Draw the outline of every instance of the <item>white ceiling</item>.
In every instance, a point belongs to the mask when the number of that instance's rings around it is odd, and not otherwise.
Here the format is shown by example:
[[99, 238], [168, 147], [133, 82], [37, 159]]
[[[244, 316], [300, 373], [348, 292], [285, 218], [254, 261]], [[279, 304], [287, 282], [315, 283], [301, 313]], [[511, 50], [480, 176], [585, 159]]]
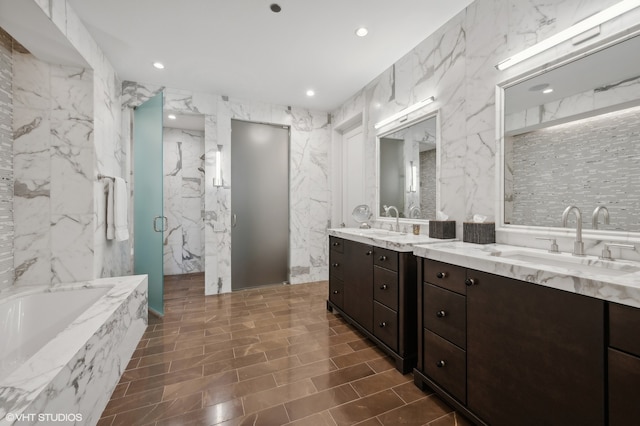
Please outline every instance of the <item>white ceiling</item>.
[[[184, 0], [68, 0], [115, 68], [121, 79], [272, 103], [325, 111], [334, 109], [381, 73], [468, 5], [472, 0]], [[354, 32], [360, 25], [369, 28], [369, 35], [363, 38], [355, 37]], [[162, 61], [167, 67], [160, 72], [152, 67], [154, 61]], [[280, 13], [273, 13], [269, 6], [276, 1], [283, 9]], [[305, 96], [308, 89], [316, 90], [314, 98]]]

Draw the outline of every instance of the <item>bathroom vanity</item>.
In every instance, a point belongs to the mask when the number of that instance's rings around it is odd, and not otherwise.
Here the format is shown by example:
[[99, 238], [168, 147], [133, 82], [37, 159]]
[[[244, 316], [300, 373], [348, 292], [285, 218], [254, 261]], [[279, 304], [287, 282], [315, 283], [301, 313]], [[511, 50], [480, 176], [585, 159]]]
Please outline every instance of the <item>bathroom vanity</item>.
[[348, 228], [329, 230], [330, 259], [329, 266], [329, 296], [327, 302], [327, 310], [338, 313], [395, 360], [396, 368], [404, 374], [410, 372], [416, 363], [417, 345], [417, 319], [416, 315], [417, 279], [417, 263], [413, 252], [413, 244], [434, 242], [434, 240], [423, 235], [413, 235], [375, 229], [364, 230]]
[[[636, 389], [640, 386], [640, 345], [636, 336], [640, 325], [640, 278], [638, 270], [632, 264], [600, 262], [558, 254], [554, 265], [539, 251], [494, 244], [486, 246], [462, 243], [451, 243], [431, 246], [417, 246], [414, 251], [418, 258], [418, 359], [413, 381], [421, 388], [430, 387], [453, 406], [478, 424], [561, 425], [608, 425], [633, 424], [640, 416]], [[540, 263], [530, 262], [540, 254]]]

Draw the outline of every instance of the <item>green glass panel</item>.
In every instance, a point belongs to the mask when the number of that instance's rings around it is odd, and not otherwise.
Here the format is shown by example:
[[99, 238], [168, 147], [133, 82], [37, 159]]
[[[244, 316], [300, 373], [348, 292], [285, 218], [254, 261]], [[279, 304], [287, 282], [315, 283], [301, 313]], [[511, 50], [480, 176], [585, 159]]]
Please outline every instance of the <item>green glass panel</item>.
[[163, 296], [163, 229], [165, 224], [163, 214], [163, 95], [160, 93], [135, 109], [133, 126], [134, 184], [134, 274], [148, 274], [148, 286], [149, 308], [160, 315], [164, 315]]

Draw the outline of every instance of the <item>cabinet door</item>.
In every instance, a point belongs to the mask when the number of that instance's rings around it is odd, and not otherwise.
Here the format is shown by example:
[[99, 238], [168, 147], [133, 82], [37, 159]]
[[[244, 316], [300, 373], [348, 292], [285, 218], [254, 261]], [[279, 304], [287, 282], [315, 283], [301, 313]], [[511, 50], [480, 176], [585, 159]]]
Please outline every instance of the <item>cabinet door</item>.
[[344, 311], [368, 331], [373, 332], [373, 314], [373, 247], [364, 244], [347, 240], [344, 240], [344, 256], [343, 261], [345, 266], [343, 271], [344, 277]]
[[467, 289], [467, 400], [469, 409], [491, 425], [604, 425], [604, 301], [502, 277], [470, 270], [467, 275], [475, 281]]
[[333, 303], [339, 308], [344, 310], [344, 284], [343, 280], [332, 275], [329, 280], [329, 300]]
[[609, 425], [613, 426], [637, 424], [640, 417], [640, 403], [638, 400], [638, 390], [640, 387], [640, 358], [609, 348], [608, 353], [609, 375]]

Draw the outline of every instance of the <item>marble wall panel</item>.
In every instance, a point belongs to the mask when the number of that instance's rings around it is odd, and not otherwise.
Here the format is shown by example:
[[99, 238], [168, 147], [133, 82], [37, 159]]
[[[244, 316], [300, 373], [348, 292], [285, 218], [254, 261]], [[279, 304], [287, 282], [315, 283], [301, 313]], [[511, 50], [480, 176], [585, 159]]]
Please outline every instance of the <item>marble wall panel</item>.
[[[477, 0], [465, 9], [338, 107], [331, 115], [336, 123], [364, 109], [365, 155], [366, 200], [369, 205], [374, 206], [377, 176], [375, 156], [375, 136], [374, 123], [425, 97], [435, 95], [436, 103], [423, 110], [440, 109], [441, 148], [439, 152], [440, 171], [438, 195], [441, 210], [458, 222], [458, 236], [461, 236], [462, 222], [470, 219], [476, 213], [495, 218], [498, 194], [495, 163], [500, 148], [496, 130], [496, 84], [515, 77], [530, 69], [542, 66], [560, 56], [599, 40], [637, 23], [640, 11], [634, 11], [601, 27], [601, 36], [577, 47], [568, 42], [501, 73], [494, 67], [498, 62], [617, 2], [617, 0], [552, 1], [546, 0]], [[527, 114], [527, 120], [540, 119], [534, 114]], [[380, 221], [373, 226], [382, 226]]]
[[15, 51], [14, 108], [13, 126], [14, 132], [13, 154], [16, 171], [14, 187], [15, 235], [15, 256], [16, 284], [47, 284], [76, 281], [93, 278], [93, 121], [93, 103], [92, 72], [84, 69], [47, 64], [22, 51]]
[[204, 209], [204, 172], [197, 169], [204, 168], [204, 160], [200, 159], [205, 153], [204, 132], [167, 128], [163, 128], [163, 134], [164, 178], [163, 182], [164, 202], [164, 214], [167, 218], [168, 230], [164, 235], [164, 269], [165, 275], [192, 273], [204, 271], [205, 243], [203, 213]]
[[13, 242], [14, 234], [13, 211], [13, 135], [12, 127], [13, 113], [13, 92], [12, 88], [13, 72], [13, 61], [12, 52], [13, 40], [10, 35], [0, 28], [0, 290], [14, 284], [14, 262], [13, 255], [14, 249]]

